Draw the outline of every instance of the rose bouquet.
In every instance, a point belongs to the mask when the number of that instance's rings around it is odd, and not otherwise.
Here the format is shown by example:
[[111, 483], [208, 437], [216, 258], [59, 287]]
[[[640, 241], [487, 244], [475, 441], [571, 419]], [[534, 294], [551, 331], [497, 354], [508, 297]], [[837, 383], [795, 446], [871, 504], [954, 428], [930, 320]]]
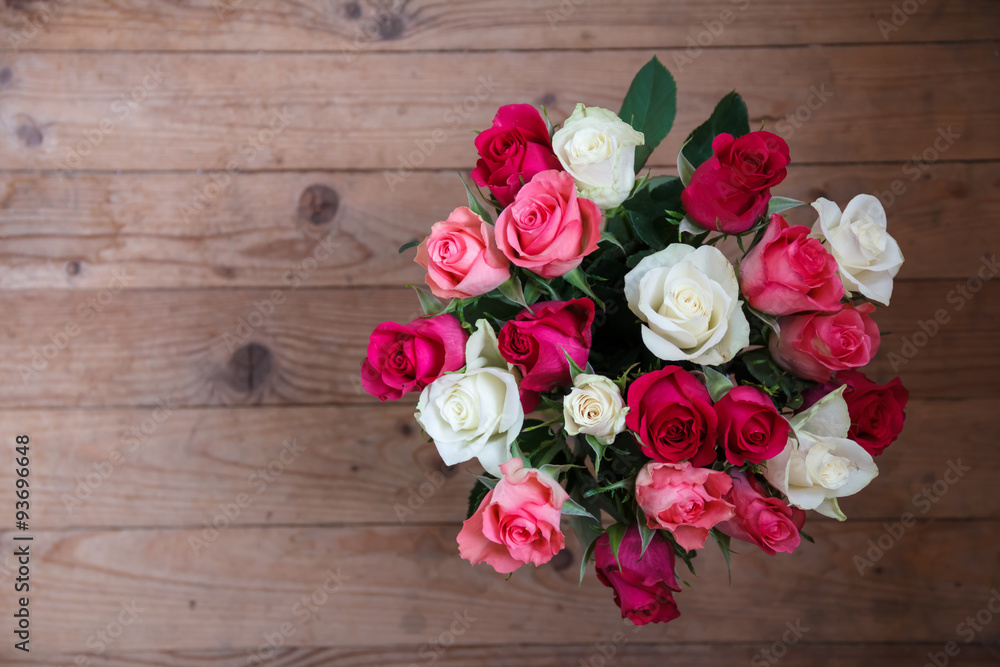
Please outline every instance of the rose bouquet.
[[638, 625], [677, 618], [677, 558], [688, 566], [711, 539], [729, 559], [731, 539], [749, 542], [771, 555], [799, 548], [806, 509], [844, 521], [837, 499], [862, 491], [878, 473], [875, 459], [901, 432], [907, 393], [898, 380], [880, 386], [858, 371], [878, 352], [881, 334], [871, 317], [876, 304], [888, 305], [902, 257], [877, 198], [859, 194], [842, 209], [824, 198], [812, 203], [819, 217], [812, 227], [790, 224], [781, 213], [803, 203], [771, 194], [785, 177], [790, 154], [786, 141], [767, 131], [751, 131], [745, 104], [736, 92], [725, 96], [705, 123], [690, 133], [677, 158], [678, 176], [650, 176], [642, 166], [673, 125], [677, 89], [669, 72], [654, 58], [638, 72], [618, 113], [581, 104], [557, 129], [531, 105], [505, 105], [475, 141], [479, 157], [466, 205], [457, 208], [416, 245], [416, 262], [426, 269], [426, 288], [416, 288], [425, 316], [405, 324], [386, 322], [375, 328], [362, 369], [363, 387], [385, 402], [419, 391], [415, 417], [449, 466], [477, 458], [484, 471], [471, 490], [467, 518], [457, 538], [460, 557], [505, 573], [547, 562], [565, 546], [564, 525], [571, 526], [583, 551], [580, 578], [593, 558], [600, 582], [612, 588], [621, 613]]

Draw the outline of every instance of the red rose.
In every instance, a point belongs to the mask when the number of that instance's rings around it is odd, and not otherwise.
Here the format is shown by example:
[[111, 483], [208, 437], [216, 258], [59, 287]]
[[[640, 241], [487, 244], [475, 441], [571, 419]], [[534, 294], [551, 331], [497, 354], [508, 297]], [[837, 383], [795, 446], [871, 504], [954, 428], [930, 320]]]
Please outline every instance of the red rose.
[[706, 466], [715, 460], [717, 418], [708, 390], [692, 374], [678, 366], [668, 366], [660, 370], [645, 374], [633, 381], [628, 390], [627, 401], [630, 410], [626, 418], [626, 426], [639, 436], [641, 448], [646, 455], [659, 462], [672, 463], [688, 460], [695, 466]]
[[772, 334], [769, 346], [773, 357], [777, 363], [799, 377], [818, 382], [826, 382], [833, 372], [865, 366], [877, 353], [880, 343], [880, 334], [877, 326], [869, 316], [876, 308], [869, 302], [856, 306], [845, 302], [837, 313], [821, 313], [813, 312], [781, 317], [778, 321], [780, 336]]
[[874, 383], [858, 370], [838, 372], [831, 382], [811, 389], [804, 394], [805, 401], [799, 411], [805, 410], [824, 396], [841, 386], [846, 386], [843, 396], [848, 407], [851, 424], [848, 437], [858, 443], [872, 456], [878, 456], [897, 439], [903, 428], [909, 394], [898, 377], [883, 385]]
[[445, 373], [460, 369], [465, 363], [465, 346], [468, 336], [457, 319], [451, 315], [445, 314], [434, 317], [418, 319], [405, 325], [387, 321], [377, 326], [371, 335], [366, 358], [362, 365], [361, 379], [363, 388], [382, 401], [399, 399], [408, 392], [419, 391]]
[[732, 478], [733, 486], [727, 498], [735, 507], [735, 516], [729, 521], [718, 526], [720, 531], [735, 538], [755, 544], [768, 554], [773, 556], [777, 552], [791, 553], [799, 546], [801, 539], [798, 531], [804, 523], [805, 514], [802, 510], [790, 507], [778, 497], [769, 497], [764, 494], [764, 487], [756, 477], [732, 467], [728, 472]]
[[643, 555], [640, 534], [636, 525], [629, 525], [620, 545], [616, 559], [610, 545], [610, 540], [606, 533], [597, 540], [594, 553], [597, 576], [601, 583], [614, 590], [615, 602], [619, 607], [623, 618], [628, 618], [635, 625], [672, 621], [680, 616], [672, 593], [681, 591], [675, 579], [675, 557], [673, 546], [656, 533]]
[[681, 196], [685, 211], [691, 220], [707, 229], [723, 231], [730, 234], [743, 232], [751, 228], [758, 219], [765, 214], [771, 196], [770, 189], [784, 180], [789, 159], [789, 151], [786, 142], [776, 135], [762, 130], [737, 138], [725, 133], [717, 135], [713, 142], [714, 155], [697, 168]]
[[525, 309], [501, 328], [498, 337], [499, 349], [503, 358], [520, 369], [524, 376], [520, 384], [521, 389], [530, 392], [546, 391], [558, 386], [571, 384], [572, 380], [567, 353], [581, 369], [587, 365], [592, 339], [591, 327], [595, 314], [595, 305], [588, 297], [562, 302], [545, 302], [533, 304], [530, 310]]
[[758, 464], [772, 458], [781, 452], [787, 443], [791, 428], [787, 420], [779, 414], [768, 395], [760, 389], [748, 386], [740, 386], [732, 389], [713, 406], [718, 416], [719, 442], [725, 452], [727, 460], [735, 466], [741, 466], [748, 462]]
[[845, 292], [842, 282], [838, 275], [838, 263], [817, 238], [809, 238], [811, 229], [803, 225], [790, 226], [782, 216], [775, 213], [761, 241], [750, 250], [740, 264], [740, 281], [743, 292], [750, 306], [765, 313], [782, 316], [807, 311], [837, 311]]
[[494, 118], [492, 127], [480, 133], [474, 141], [480, 157], [471, 175], [473, 180], [481, 187], [487, 187], [503, 207], [510, 204], [523, 184], [529, 182], [536, 173], [552, 169], [562, 169], [561, 165], [554, 152], [546, 123], [534, 107], [526, 104], [516, 104], [500, 107]]

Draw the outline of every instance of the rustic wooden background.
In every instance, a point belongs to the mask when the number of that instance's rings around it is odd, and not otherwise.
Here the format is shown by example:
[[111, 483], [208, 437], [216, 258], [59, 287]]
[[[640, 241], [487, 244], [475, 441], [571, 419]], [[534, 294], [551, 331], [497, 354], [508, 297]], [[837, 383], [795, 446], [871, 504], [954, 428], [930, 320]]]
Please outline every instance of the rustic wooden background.
[[[332, 0], [6, 1], [0, 9], [0, 530], [0, 664], [62, 665], [628, 665], [921, 665], [956, 641], [949, 665], [1000, 664], [1000, 626], [987, 605], [1000, 584], [1000, 381], [1000, 284], [991, 279], [1000, 242], [1000, 4], [992, 0], [632, 0]], [[912, 394], [905, 435], [879, 460], [882, 474], [865, 493], [844, 503], [850, 522], [811, 521], [816, 543], [789, 557], [742, 551], [729, 586], [721, 558], [709, 548], [691, 588], [679, 596], [683, 617], [665, 628], [628, 626], [593, 575], [578, 589], [575, 547], [546, 567], [524, 569], [509, 580], [460, 560], [454, 543], [472, 476], [445, 468], [411, 421], [412, 402], [380, 406], [360, 390], [356, 376], [369, 331], [381, 320], [410, 318], [420, 269], [395, 249], [421, 236], [464, 197], [455, 172], [474, 166], [473, 131], [487, 126], [497, 105], [515, 102], [543, 103], [558, 120], [579, 101], [616, 109], [634, 71], [654, 53], [674, 72], [680, 90], [676, 128], [651, 162], [668, 173], [680, 141], [729, 89], [745, 94], [753, 121], [788, 138], [794, 163], [779, 194], [810, 200], [824, 195], [843, 204], [860, 191], [881, 193], [906, 260], [891, 307], [877, 316], [886, 335], [874, 375], [891, 377], [889, 353], [904, 355], [900, 373]], [[13, 447], [18, 432], [32, 437], [31, 654], [13, 650]], [[893, 525], [911, 514], [917, 522], [900, 532]]]

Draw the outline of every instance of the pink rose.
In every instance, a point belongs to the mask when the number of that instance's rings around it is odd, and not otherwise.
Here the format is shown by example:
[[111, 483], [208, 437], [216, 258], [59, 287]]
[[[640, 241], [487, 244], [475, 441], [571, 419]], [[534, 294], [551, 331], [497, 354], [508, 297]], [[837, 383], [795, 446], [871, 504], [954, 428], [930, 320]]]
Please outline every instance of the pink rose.
[[773, 556], [777, 552], [791, 553], [800, 545], [799, 531], [804, 523], [805, 514], [802, 510], [789, 507], [781, 498], [765, 496], [763, 492], [764, 487], [756, 477], [732, 467], [728, 472], [732, 479], [733, 486], [728, 498], [735, 508], [735, 516], [729, 521], [719, 525], [720, 531], [734, 538], [755, 544], [768, 554]]
[[635, 482], [635, 496], [646, 517], [648, 528], [669, 530], [679, 545], [687, 551], [703, 548], [710, 529], [719, 523], [731, 519], [734, 513], [733, 506], [723, 497], [730, 491], [732, 484], [730, 477], [723, 472], [693, 467], [689, 462], [677, 463], [648, 462], [640, 471]]
[[837, 311], [845, 293], [843, 285], [837, 274], [838, 263], [817, 238], [809, 238], [810, 228], [802, 225], [790, 226], [781, 215], [774, 214], [762, 240], [750, 250], [739, 266], [742, 290], [750, 306], [765, 313], [779, 316], [808, 311]]
[[642, 555], [641, 538], [637, 525], [629, 525], [620, 545], [616, 559], [610, 545], [610, 540], [606, 533], [597, 539], [594, 552], [597, 577], [601, 583], [613, 589], [616, 604], [621, 610], [622, 618], [627, 618], [637, 625], [671, 621], [681, 616], [672, 595], [680, 590], [675, 577], [675, 557], [673, 546], [657, 533]]
[[499, 466], [503, 476], [485, 497], [474, 514], [464, 522], [457, 538], [460, 556], [474, 564], [486, 562], [501, 574], [511, 573], [527, 562], [537, 566], [547, 562], [564, 547], [564, 536], [560, 529], [561, 508], [569, 496], [556, 480], [546, 473], [536, 469], [523, 468], [522, 458], [516, 457]]
[[544, 302], [533, 304], [530, 310], [525, 309], [502, 327], [498, 335], [499, 350], [502, 357], [522, 370], [523, 378], [520, 384], [522, 390], [532, 392], [547, 391], [556, 387], [572, 383], [570, 366], [566, 358], [567, 353], [581, 369], [586, 367], [592, 341], [591, 327], [595, 314], [594, 302], [587, 298], [580, 298], [564, 302]]
[[481, 157], [471, 175], [474, 182], [481, 187], [487, 187], [501, 205], [505, 207], [509, 205], [523, 185], [539, 172], [554, 169], [561, 169], [561, 165], [553, 150], [547, 126], [544, 120], [535, 108], [526, 104], [515, 104], [500, 107], [495, 115], [492, 127], [478, 134], [474, 143]]
[[748, 462], [758, 464], [777, 456], [785, 448], [791, 429], [787, 420], [779, 414], [769, 396], [757, 387], [740, 386], [732, 389], [714, 405], [719, 419], [719, 441], [725, 451], [727, 460], [733, 465], [741, 466]]
[[769, 345], [772, 355], [777, 363], [799, 377], [821, 383], [827, 381], [834, 372], [866, 366], [877, 352], [880, 344], [880, 334], [877, 326], [869, 316], [875, 309], [874, 305], [866, 303], [856, 306], [845, 302], [837, 313], [821, 313], [813, 312], [781, 317], [778, 321], [780, 336], [772, 334]]
[[405, 325], [392, 322], [385, 322], [377, 326], [371, 335], [367, 351], [367, 358], [362, 362], [361, 380], [364, 390], [383, 401], [399, 399], [408, 392], [419, 391], [445, 373], [458, 370], [465, 365], [465, 346], [468, 336], [457, 319], [449, 314], [426, 318], [421, 318]]
[[578, 266], [585, 256], [597, 250], [601, 234], [601, 211], [591, 200], [577, 198], [574, 177], [564, 172], [551, 170], [538, 173], [518, 193], [514, 201], [500, 215], [496, 224], [496, 241], [499, 248], [515, 265], [528, 269], [546, 279], [562, 276]]
[[418, 247], [415, 261], [427, 270], [426, 282], [434, 295], [444, 299], [476, 297], [491, 291], [510, 278], [509, 261], [496, 246], [493, 237], [493, 227], [466, 207], [459, 207], [452, 212], [446, 221], [434, 223], [429, 235]]

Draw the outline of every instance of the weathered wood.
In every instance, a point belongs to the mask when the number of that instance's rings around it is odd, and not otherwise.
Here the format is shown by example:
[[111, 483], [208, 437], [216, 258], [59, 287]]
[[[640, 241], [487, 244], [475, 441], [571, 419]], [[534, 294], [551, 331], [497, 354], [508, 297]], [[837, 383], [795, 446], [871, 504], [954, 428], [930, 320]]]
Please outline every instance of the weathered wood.
[[[0, 56], [0, 68], [12, 68], [2, 96], [6, 135], [0, 156], [5, 168], [109, 170], [217, 169], [368, 169], [471, 168], [475, 155], [471, 132], [487, 127], [498, 105], [515, 102], [545, 104], [556, 121], [566, 117], [577, 102], [618, 109], [631, 76], [654, 52], [611, 51], [467, 54], [364, 54], [348, 65], [340, 55], [112, 53], [7, 53]], [[676, 75], [680, 92], [676, 129], [655, 153], [651, 165], [672, 165], [683, 138], [706, 118], [719, 98], [737, 86], [750, 105], [752, 122], [793, 138], [792, 157], [796, 162], [906, 161], [922, 154], [947, 160], [994, 159], [1000, 135], [1000, 116], [991, 84], [1000, 74], [994, 45], [986, 43], [766, 49], [728, 49], [707, 51]], [[658, 50], [669, 61], [671, 52]]]
[[[237, 525], [388, 524], [460, 523], [463, 519], [476, 464], [448, 468], [422, 436], [412, 416], [412, 405], [333, 408], [182, 409], [0, 412], [1, 453], [13, 461], [14, 433], [28, 433], [35, 444], [32, 461], [41, 483], [33, 492], [34, 528], [201, 526], [230, 509], [230, 521]], [[1000, 518], [1000, 498], [993, 492], [1000, 456], [991, 438], [1000, 424], [998, 400], [942, 401], [915, 400], [909, 404], [905, 435], [877, 460], [881, 474], [865, 491], [841, 503], [850, 519], [898, 519], [906, 511], [921, 519]], [[13, 516], [15, 497], [0, 494], [0, 516]], [[13, 488], [13, 468], [0, 468], [0, 488]], [[812, 513], [809, 522], [824, 520]]]
[[[455, 626], [457, 646], [546, 643], [588, 643], [611, 639], [616, 631], [632, 629], [621, 621], [609, 593], [591, 573], [578, 588], [577, 547], [553, 565], [524, 568], [508, 580], [487, 566], [469, 567], [455, 552], [456, 527], [411, 527], [225, 529], [207, 544], [192, 543], [203, 531], [138, 530], [56, 533], [34, 532], [32, 583], [33, 642], [57, 652], [88, 652], [88, 637], [118, 620], [125, 604], [139, 607], [136, 618], [113, 642], [114, 651], [227, 649], [263, 645], [274, 632], [288, 645], [354, 647], [429, 644], [450, 631], [456, 616], [475, 619]], [[907, 529], [862, 577], [855, 562], [884, 531], [880, 523], [816, 524], [817, 545], [806, 545], [793, 555], [772, 557], [745, 547], [737, 557], [730, 586], [721, 554], [711, 547], [699, 559], [699, 577], [678, 596], [682, 617], [666, 626], [644, 627], [635, 642], [760, 642], [763, 647], [780, 639], [789, 622], [809, 627], [809, 642], [909, 642], [940, 643], [961, 638], [957, 625], [986, 607], [997, 585], [996, 521], [922, 524]], [[994, 622], [977, 635], [981, 642], [995, 641], [1000, 632]], [[10, 618], [13, 601], [10, 595], [0, 598], [1, 615]], [[295, 605], [316, 594], [314, 612]], [[7, 643], [0, 648], [5, 659], [14, 651]]]
[[[338, 3], [308, 0], [290, 5], [276, 1], [206, 0], [165, 5], [151, 12], [144, 2], [121, 2], [111, 5], [94, 0], [71, 2], [12, 4], [0, 17], [5, 46], [23, 49], [142, 50], [283, 50], [338, 51], [348, 55], [362, 51], [621, 48], [678, 46], [695, 50], [707, 46], [870, 43], [992, 39], [998, 15], [996, 4], [985, 0], [944, 3], [938, 7], [893, 16], [893, 3], [851, 0], [840, 3], [834, 13], [826, 3], [787, 0], [763, 4], [734, 0], [715, 0], [700, 2], [641, 0], [630, 2], [625, 12], [612, 0], [548, 0], [541, 2], [520, 0], [499, 5], [485, 0], [464, 1], [460, 3], [362, 1]], [[43, 29], [33, 31], [26, 21], [32, 21]]]
[[[134, 276], [126, 288], [206, 287], [211, 286], [268, 287], [285, 285], [283, 278], [317, 253], [322, 259], [309, 273], [307, 286], [379, 285], [394, 286], [422, 282], [423, 272], [413, 261], [414, 252], [397, 253], [399, 246], [427, 234], [431, 225], [465, 202], [465, 191], [454, 172], [417, 172], [389, 192], [386, 180], [388, 173], [294, 172], [240, 174], [200, 211], [184, 211], [206, 187], [214, 187], [210, 175], [162, 173], [82, 173], [66, 178], [52, 173], [0, 173], [0, 202], [4, 224], [0, 228], [0, 289], [102, 289], [118, 270]], [[881, 194], [888, 205], [890, 228], [908, 258], [900, 278], [965, 277], [978, 268], [982, 252], [1000, 252], [1000, 190], [1000, 162], [965, 164], [935, 164], [917, 181], [899, 165], [793, 167], [777, 193], [809, 202], [822, 195], [843, 205], [861, 192]], [[790, 220], [811, 225], [816, 212], [806, 207], [788, 212]], [[899, 195], [891, 195], [891, 185], [899, 180], [907, 189]]]

